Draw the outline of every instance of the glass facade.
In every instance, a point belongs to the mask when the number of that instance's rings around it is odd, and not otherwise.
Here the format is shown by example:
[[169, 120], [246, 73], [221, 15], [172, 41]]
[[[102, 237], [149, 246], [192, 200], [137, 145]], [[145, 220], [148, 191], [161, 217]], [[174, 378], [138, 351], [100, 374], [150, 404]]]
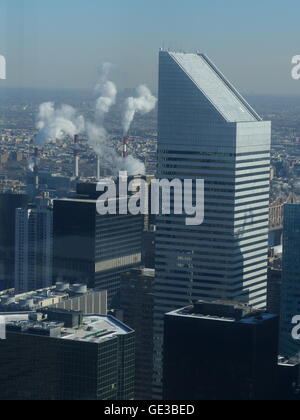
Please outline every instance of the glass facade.
[[134, 400], [135, 364], [135, 333], [123, 325], [118, 323], [119, 327], [126, 328], [126, 333], [116, 334], [100, 341], [88, 341], [68, 339], [64, 337], [51, 337], [42, 329], [21, 330], [17, 327], [7, 326], [7, 339], [0, 342], [1, 369], [0, 374], [0, 400]]
[[114, 215], [100, 216], [96, 211], [96, 200], [82, 199], [74, 199], [70, 200], [54, 200], [54, 279], [62, 278], [68, 282], [84, 282], [90, 286], [108, 291], [108, 302], [110, 306], [114, 298], [120, 290], [120, 274], [132, 267], [138, 266], [141, 262], [142, 235], [143, 229], [143, 215], [134, 216], [130, 215]]
[[240, 300], [260, 308], [266, 308], [269, 201], [270, 180], [269, 182], [271, 125], [261, 119], [208, 59], [203, 55], [174, 53], [162, 51], [160, 57], [158, 123], [158, 178], [205, 179], [205, 204], [204, 223], [199, 226], [186, 226], [185, 215], [160, 216], [157, 220], [156, 252], [155, 311], [155, 357], [154, 395], [158, 397], [161, 381], [160, 368], [162, 360], [163, 313], [184, 306], [194, 300], [206, 298]]
[[281, 355], [293, 357], [300, 354], [300, 342], [293, 339], [292, 332], [294, 326], [292, 323], [293, 318], [300, 315], [300, 282], [299, 278], [300, 268], [300, 255], [299, 251], [300, 245], [300, 204], [287, 204], [284, 209], [283, 251], [282, 272], [281, 312]]
[[277, 379], [278, 317], [260, 312], [254, 315], [249, 315], [242, 319], [222, 319], [216, 316], [201, 316], [192, 308], [167, 314], [165, 318], [164, 360], [164, 400], [201, 400], [205, 401], [244, 400], [266, 400], [273, 399], [276, 395]]

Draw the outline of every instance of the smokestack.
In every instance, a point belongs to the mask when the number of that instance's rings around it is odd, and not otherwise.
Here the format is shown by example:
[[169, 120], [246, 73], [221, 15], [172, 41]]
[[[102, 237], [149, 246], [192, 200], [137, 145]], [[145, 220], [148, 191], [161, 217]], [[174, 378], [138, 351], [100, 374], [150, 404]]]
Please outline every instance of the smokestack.
[[39, 170], [38, 165], [39, 155], [39, 151], [37, 147], [35, 147], [34, 152], [34, 166], [33, 170], [34, 174], [34, 177], [35, 187], [37, 191], [39, 188]]
[[80, 136], [76, 135], [74, 137], [74, 174], [75, 178], [79, 178], [79, 142], [79, 137]]
[[101, 178], [101, 163], [100, 156], [97, 156], [97, 180], [99, 181]]
[[123, 147], [122, 158], [125, 159], [126, 159], [128, 154], [127, 151], [128, 147], [129, 139], [128, 137], [124, 137], [123, 140]]

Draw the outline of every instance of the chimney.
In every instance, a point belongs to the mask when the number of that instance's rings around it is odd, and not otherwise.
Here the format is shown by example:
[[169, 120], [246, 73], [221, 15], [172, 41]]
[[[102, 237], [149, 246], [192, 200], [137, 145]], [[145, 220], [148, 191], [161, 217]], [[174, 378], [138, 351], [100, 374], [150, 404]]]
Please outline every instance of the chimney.
[[79, 137], [80, 136], [76, 135], [74, 137], [74, 174], [75, 178], [79, 178], [79, 142]]
[[127, 151], [128, 147], [129, 139], [128, 137], [124, 137], [123, 140], [123, 147], [122, 158], [125, 159], [127, 158]]
[[99, 181], [101, 178], [101, 162], [99, 154], [97, 157], [97, 180]]
[[39, 170], [38, 166], [39, 160], [39, 151], [37, 147], [35, 147], [34, 152], [34, 181], [35, 189], [38, 190], [39, 188]]

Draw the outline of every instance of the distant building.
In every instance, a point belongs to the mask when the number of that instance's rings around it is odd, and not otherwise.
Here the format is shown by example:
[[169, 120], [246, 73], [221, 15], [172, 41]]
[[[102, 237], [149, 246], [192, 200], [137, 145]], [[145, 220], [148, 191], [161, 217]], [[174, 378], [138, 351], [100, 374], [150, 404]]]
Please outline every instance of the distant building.
[[169, 400], [260, 400], [276, 398], [277, 384], [278, 326], [278, 316], [270, 315], [245, 305], [223, 301], [213, 302], [207, 302], [199, 301], [192, 306], [168, 313], [165, 317], [164, 352], [164, 399]]
[[15, 289], [17, 293], [28, 292], [48, 287], [52, 285], [53, 276], [52, 272], [53, 264], [53, 211], [50, 206], [50, 202], [47, 198], [38, 200], [37, 205], [26, 208], [20, 208], [16, 210], [16, 242], [15, 265]]
[[294, 317], [300, 315], [300, 204], [286, 204], [284, 211], [283, 249], [282, 272], [281, 314], [280, 350], [283, 356], [293, 357], [300, 354], [300, 340], [295, 340], [292, 336], [292, 331], [294, 326], [292, 323]]
[[150, 269], [134, 269], [126, 273], [123, 273], [121, 277], [120, 307], [123, 315], [123, 322], [135, 330], [136, 338], [136, 358], [135, 356], [136, 368], [135, 397], [138, 400], [151, 400], [152, 396], [153, 355], [153, 318], [154, 298], [153, 294], [155, 275], [155, 271]]
[[[134, 349], [135, 343], [134, 332], [123, 324], [111, 317], [97, 316], [82, 317], [81, 313], [57, 310], [42, 314], [34, 314], [26, 321], [12, 321], [7, 323], [6, 340], [0, 340], [0, 400], [134, 400]], [[47, 316], [49, 320], [41, 318]]]
[[15, 212], [17, 208], [26, 208], [28, 201], [28, 196], [21, 194], [0, 194], [0, 290], [14, 287], [15, 273], [15, 252], [16, 248], [15, 237]]
[[0, 293], [0, 313], [30, 311], [39, 310], [45, 308], [54, 307], [60, 309], [81, 311], [86, 315], [90, 314], [107, 315], [107, 291], [102, 291], [88, 290], [86, 285], [78, 284], [71, 285], [62, 283], [57, 283], [55, 286], [35, 291], [18, 294], [15, 293], [14, 289]]
[[97, 196], [95, 184], [81, 184], [78, 189], [78, 194], [75, 198], [54, 200], [54, 280], [62, 280], [71, 283], [80, 283], [84, 282], [90, 287], [108, 291], [109, 306], [120, 289], [120, 274], [141, 264], [142, 235], [144, 219], [142, 215], [110, 215], [102, 216], [97, 213], [96, 206]]

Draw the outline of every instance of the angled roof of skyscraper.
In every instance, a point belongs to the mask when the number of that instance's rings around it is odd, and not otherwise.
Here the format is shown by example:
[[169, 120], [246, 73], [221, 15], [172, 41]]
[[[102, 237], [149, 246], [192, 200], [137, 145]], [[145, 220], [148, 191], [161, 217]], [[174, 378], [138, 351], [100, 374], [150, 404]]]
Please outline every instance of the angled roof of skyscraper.
[[168, 53], [182, 69], [186, 74], [219, 112], [227, 122], [255, 122], [263, 120], [216, 67], [205, 55], [201, 54], [169, 52]]

